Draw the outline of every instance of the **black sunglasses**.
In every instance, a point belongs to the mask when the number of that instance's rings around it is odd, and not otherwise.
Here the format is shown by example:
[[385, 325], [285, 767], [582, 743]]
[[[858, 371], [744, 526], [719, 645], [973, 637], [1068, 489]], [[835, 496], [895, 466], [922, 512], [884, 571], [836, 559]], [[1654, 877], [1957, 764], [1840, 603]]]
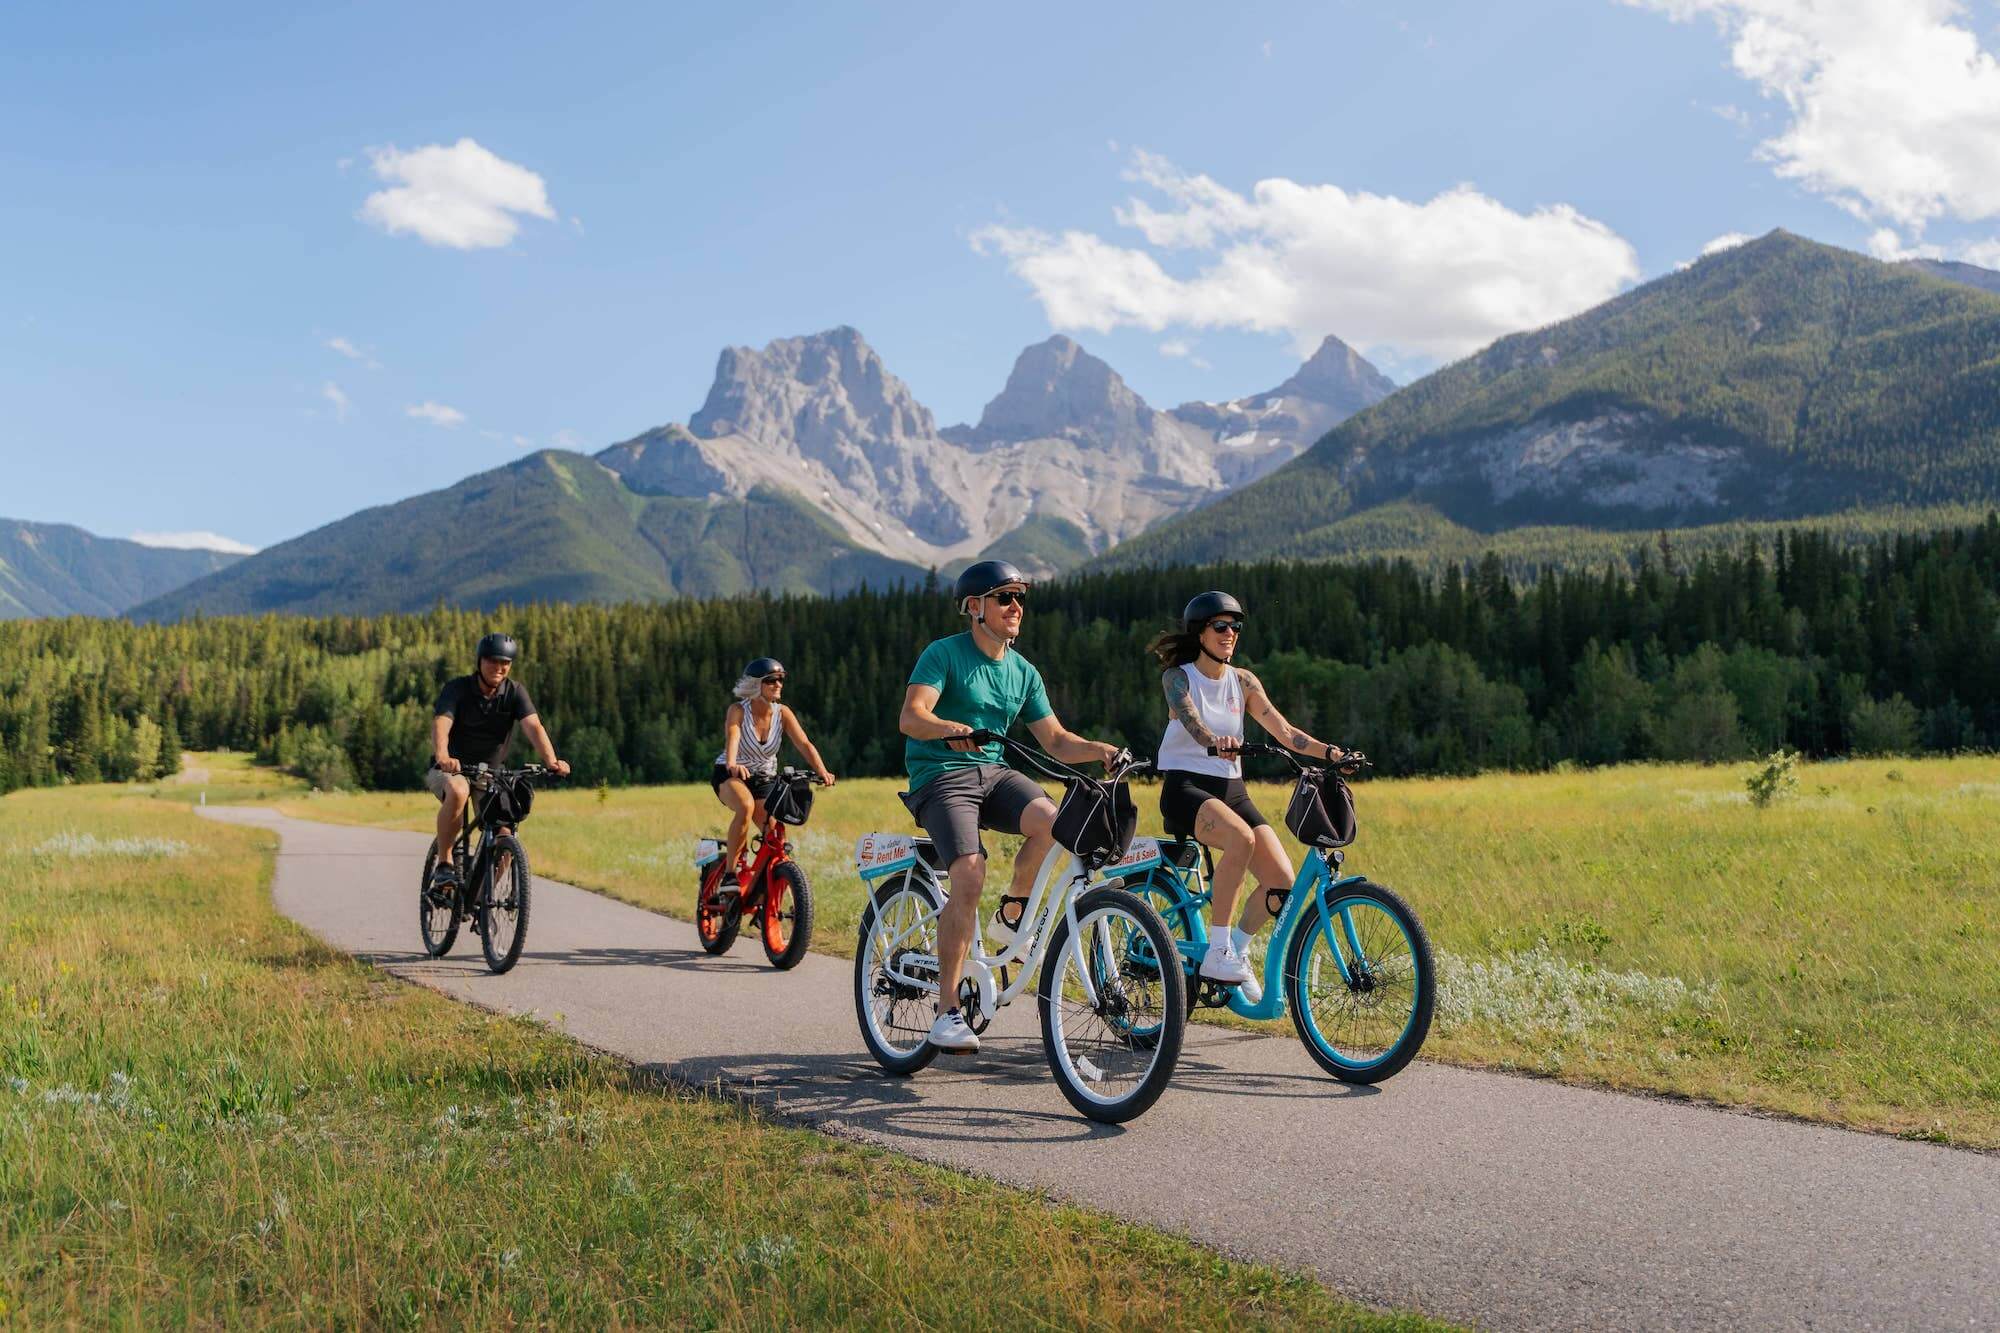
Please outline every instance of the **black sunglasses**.
[[1004, 607], [1019, 605], [1025, 607], [1028, 600], [1027, 592], [1003, 591], [988, 594], [995, 602]]
[[1209, 622], [1205, 627], [1219, 634], [1240, 634], [1244, 627], [1244, 622], [1240, 620], [1217, 619]]
[[781, 684], [786, 681], [787, 676], [782, 674], [766, 676], [761, 678], [762, 683], [776, 683]]

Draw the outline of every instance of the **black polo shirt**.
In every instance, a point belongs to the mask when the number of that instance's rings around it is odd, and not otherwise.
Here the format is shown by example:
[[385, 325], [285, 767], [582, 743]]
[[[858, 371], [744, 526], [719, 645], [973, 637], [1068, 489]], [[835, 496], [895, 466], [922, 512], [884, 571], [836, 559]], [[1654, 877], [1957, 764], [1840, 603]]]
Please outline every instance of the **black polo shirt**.
[[448, 737], [448, 755], [467, 765], [483, 763], [495, 766], [502, 765], [516, 723], [538, 712], [524, 687], [510, 677], [490, 699], [483, 693], [476, 675], [467, 675], [447, 682], [437, 699], [434, 714], [453, 718]]

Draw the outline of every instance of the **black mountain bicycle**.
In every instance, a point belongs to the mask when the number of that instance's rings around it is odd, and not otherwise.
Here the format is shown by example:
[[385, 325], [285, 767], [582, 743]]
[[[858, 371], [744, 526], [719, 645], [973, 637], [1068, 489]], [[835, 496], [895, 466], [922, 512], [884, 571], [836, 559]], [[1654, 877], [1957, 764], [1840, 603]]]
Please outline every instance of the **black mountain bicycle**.
[[[463, 769], [472, 789], [465, 824], [458, 835], [454, 864], [459, 872], [458, 884], [434, 889], [431, 881], [436, 859], [435, 844], [426, 855], [419, 895], [419, 925], [425, 949], [430, 957], [441, 957], [453, 946], [462, 920], [469, 918], [491, 972], [507, 973], [519, 959], [529, 919], [531, 872], [526, 854], [515, 831], [530, 810], [535, 785], [560, 777], [540, 764], [511, 770], [480, 764]], [[476, 849], [470, 844], [475, 830], [480, 835]]]

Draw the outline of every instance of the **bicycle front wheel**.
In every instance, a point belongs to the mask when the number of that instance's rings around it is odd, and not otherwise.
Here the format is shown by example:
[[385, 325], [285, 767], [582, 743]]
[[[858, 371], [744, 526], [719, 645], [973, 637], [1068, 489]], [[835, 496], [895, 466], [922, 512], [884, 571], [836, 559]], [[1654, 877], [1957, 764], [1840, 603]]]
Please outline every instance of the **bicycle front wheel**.
[[525, 851], [514, 836], [502, 834], [493, 840], [482, 885], [480, 904], [482, 949], [490, 970], [497, 974], [508, 972], [518, 960], [525, 940], [529, 914], [531, 873]]
[[1427, 935], [1420, 920], [1404, 901], [1388, 888], [1364, 880], [1330, 889], [1325, 919], [1311, 903], [1305, 906], [1306, 920], [1296, 934], [1286, 962], [1285, 979], [1294, 1024], [1310, 1055], [1326, 1072], [1346, 1083], [1374, 1084], [1393, 1076], [1411, 1063], [1427, 1036], [1436, 1004], [1435, 971]]
[[912, 955], [937, 958], [937, 914], [943, 904], [924, 884], [899, 880], [879, 887], [863, 912], [854, 969], [857, 1014], [865, 1044], [883, 1070], [898, 1075], [912, 1074], [935, 1060], [939, 1050], [928, 1042], [935, 1011], [936, 974], [934, 965], [924, 969], [931, 989], [910, 983], [917, 973], [909, 960]]
[[1162, 1094], [1179, 1058], [1187, 1021], [1184, 972], [1178, 967], [1159, 967], [1159, 960], [1176, 956], [1175, 941], [1157, 912], [1129, 890], [1102, 888], [1085, 893], [1076, 901], [1077, 932], [1072, 936], [1066, 916], [1055, 927], [1040, 982], [1039, 1003], [1045, 1049], [1053, 1074], [1066, 1099], [1087, 1118], [1104, 1123], [1121, 1123], [1144, 1113]]
[[437, 851], [434, 843], [425, 858], [419, 892], [419, 918], [420, 934], [427, 956], [442, 957], [455, 941], [461, 923], [461, 899], [457, 886], [434, 892], [431, 881], [437, 858]]
[[788, 860], [773, 865], [766, 878], [762, 925], [762, 941], [768, 961], [779, 970], [790, 970], [801, 961], [809, 946], [814, 922], [814, 901], [809, 878], [801, 865]]

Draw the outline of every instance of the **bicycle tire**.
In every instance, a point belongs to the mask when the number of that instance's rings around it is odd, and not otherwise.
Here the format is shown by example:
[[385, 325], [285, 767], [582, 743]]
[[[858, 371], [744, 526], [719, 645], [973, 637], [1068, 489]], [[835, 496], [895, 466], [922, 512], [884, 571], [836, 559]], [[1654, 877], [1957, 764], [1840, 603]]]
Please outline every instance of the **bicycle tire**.
[[[1437, 993], [1436, 972], [1428, 937], [1421, 920], [1400, 896], [1384, 886], [1363, 879], [1330, 891], [1330, 910], [1358, 899], [1370, 903], [1394, 925], [1408, 951], [1411, 999], [1399, 1034], [1378, 1053], [1363, 1059], [1341, 1049], [1313, 1008], [1314, 945], [1326, 933], [1315, 906], [1309, 902], [1304, 908], [1308, 918], [1296, 932], [1285, 962], [1286, 991], [1295, 1028], [1312, 1059], [1324, 1070], [1340, 1081], [1364, 1085], [1379, 1083], [1402, 1071], [1416, 1056], [1428, 1034], [1434, 1016]], [[1372, 995], [1374, 987], [1358, 988], [1344, 981], [1348, 995]], [[1373, 1007], [1365, 1001], [1355, 1002], [1362, 1007]]]
[[[1150, 972], [1160, 987], [1158, 1034], [1143, 1042], [1127, 1041], [1129, 1049], [1145, 1052], [1149, 1057], [1144, 1073], [1133, 1091], [1111, 1099], [1094, 1095], [1082, 1082], [1088, 1075], [1070, 1057], [1057, 1026], [1062, 1005], [1062, 979], [1072, 947], [1068, 915], [1063, 916], [1054, 929], [1038, 987], [1038, 996], [1045, 1052], [1058, 1087], [1073, 1107], [1087, 1118], [1100, 1123], [1124, 1123], [1147, 1111], [1164, 1091], [1178, 1062], [1188, 1021], [1185, 996], [1185, 977], [1182, 969], [1151, 967]], [[1075, 918], [1082, 925], [1103, 912], [1119, 912], [1136, 923], [1148, 946], [1160, 956], [1176, 951], [1172, 936], [1158, 912], [1132, 891], [1107, 887], [1089, 890], [1075, 901]], [[1103, 1013], [1095, 1015], [1111, 1031], [1117, 1031]]]
[[[929, 1065], [941, 1052], [928, 1041], [930, 1022], [920, 1019], [922, 1027], [901, 1029], [918, 1034], [913, 1044], [895, 1045], [879, 1030], [871, 1005], [879, 993], [878, 982], [891, 985], [872, 952], [874, 927], [881, 916], [905, 906], [935, 914], [942, 906], [942, 899], [914, 877], [906, 882], [900, 879], [876, 888], [862, 914], [854, 964], [854, 991], [858, 1022], [869, 1053], [888, 1074], [908, 1076]], [[892, 1018], [897, 1004], [909, 1004], [919, 1016], [927, 1009], [934, 1015], [936, 1006], [927, 993], [917, 992], [911, 996], [890, 996]], [[926, 939], [933, 954], [936, 949], [935, 922]], [[916, 900], [911, 904], [898, 904], [898, 900], [906, 897]]]
[[[803, 867], [786, 859], [774, 865], [767, 876], [760, 934], [767, 959], [778, 971], [790, 970], [802, 960], [809, 947], [814, 924], [814, 900], [810, 881]], [[788, 896], [791, 904], [789, 918], [783, 908]]]
[[420, 934], [427, 956], [434, 958], [441, 957], [449, 951], [456, 939], [463, 915], [461, 894], [454, 886], [448, 906], [434, 906], [429, 899], [431, 879], [437, 860], [437, 850], [434, 842], [425, 858], [418, 898], [419, 926]]
[[[492, 839], [482, 882], [479, 907], [482, 928], [480, 932], [481, 948], [490, 970], [496, 974], [504, 974], [513, 968], [521, 953], [529, 923], [532, 874], [524, 849], [514, 836], [503, 834]], [[496, 899], [496, 869], [504, 855], [508, 860], [508, 883], [505, 895]], [[508, 927], [506, 943], [496, 946], [497, 927], [503, 923]]]
[[711, 955], [727, 953], [737, 939], [741, 927], [740, 893], [732, 896], [726, 901], [716, 901], [711, 898], [709, 879], [712, 873], [719, 884], [722, 875], [728, 873], [723, 862], [719, 861], [697, 871], [697, 898], [695, 920], [699, 940], [705, 952]]

